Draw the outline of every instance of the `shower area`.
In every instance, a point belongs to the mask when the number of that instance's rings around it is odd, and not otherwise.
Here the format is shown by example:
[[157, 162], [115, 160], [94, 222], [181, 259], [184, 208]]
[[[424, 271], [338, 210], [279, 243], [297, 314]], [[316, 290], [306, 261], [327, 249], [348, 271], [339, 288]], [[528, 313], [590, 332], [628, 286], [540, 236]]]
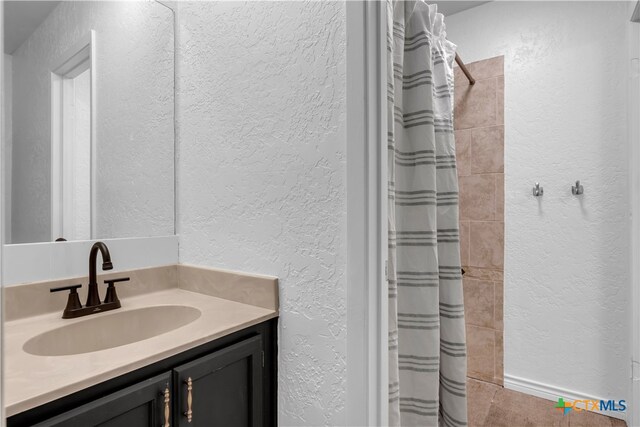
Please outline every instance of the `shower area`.
[[[625, 112], [626, 44], [630, 2], [478, 2], [461, 10], [454, 3], [387, 2], [387, 63], [389, 230], [389, 425], [547, 426], [552, 425], [611, 426], [631, 425], [631, 414], [579, 402], [628, 400], [628, 342], [626, 322], [628, 277], [612, 265], [625, 265], [624, 251], [629, 245], [623, 217], [629, 207], [623, 184], [626, 158]], [[606, 37], [595, 37], [588, 28], [600, 25]], [[563, 333], [589, 325], [591, 333]], [[603, 345], [621, 350], [603, 352]], [[604, 139], [610, 142], [606, 151], [601, 148]]]

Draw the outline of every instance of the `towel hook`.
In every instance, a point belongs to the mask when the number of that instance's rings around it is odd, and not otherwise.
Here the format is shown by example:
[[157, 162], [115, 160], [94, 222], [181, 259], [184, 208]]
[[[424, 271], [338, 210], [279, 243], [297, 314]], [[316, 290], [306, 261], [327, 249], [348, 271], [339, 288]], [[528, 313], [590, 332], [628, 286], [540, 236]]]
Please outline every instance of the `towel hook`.
[[583, 185], [580, 184], [580, 180], [577, 180], [574, 187], [573, 185], [571, 188], [573, 196], [574, 195], [582, 195], [584, 191]]
[[543, 195], [543, 189], [538, 182], [536, 182], [532, 192], [534, 197], [539, 197]]

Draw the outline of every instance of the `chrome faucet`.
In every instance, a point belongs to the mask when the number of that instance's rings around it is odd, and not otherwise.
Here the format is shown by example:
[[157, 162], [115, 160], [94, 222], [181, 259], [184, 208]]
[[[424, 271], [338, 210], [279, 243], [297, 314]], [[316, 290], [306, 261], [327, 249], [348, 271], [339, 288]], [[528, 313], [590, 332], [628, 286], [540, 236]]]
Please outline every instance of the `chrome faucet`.
[[91, 247], [89, 258], [89, 281], [87, 301], [84, 307], [80, 303], [79, 296], [77, 290], [82, 286], [81, 284], [61, 287], [50, 289], [51, 292], [70, 291], [68, 298], [67, 305], [63, 313], [63, 318], [74, 318], [115, 309], [120, 308], [121, 304], [116, 293], [115, 284], [121, 282], [128, 281], [129, 277], [105, 280], [105, 282], [108, 286], [106, 293], [105, 299], [102, 303], [99, 296], [96, 269], [98, 251], [102, 256], [102, 270], [112, 270], [113, 266], [108, 248], [103, 242], [97, 242]]
[[89, 258], [89, 278], [87, 302], [86, 302], [85, 307], [93, 307], [101, 304], [98, 291], [96, 268], [98, 251], [100, 251], [102, 256], [102, 269], [104, 271], [113, 269], [113, 266], [108, 248], [103, 242], [97, 242], [91, 247]]

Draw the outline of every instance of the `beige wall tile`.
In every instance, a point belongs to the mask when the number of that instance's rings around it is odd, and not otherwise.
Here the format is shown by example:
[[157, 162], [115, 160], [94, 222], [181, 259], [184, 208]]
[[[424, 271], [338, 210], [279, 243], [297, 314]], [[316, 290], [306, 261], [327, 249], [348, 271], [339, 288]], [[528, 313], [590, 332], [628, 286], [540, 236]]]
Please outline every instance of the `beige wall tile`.
[[495, 177], [492, 175], [472, 175], [464, 177], [459, 177], [459, 184], [460, 220], [493, 220], [495, 217], [495, 193], [496, 189], [495, 182]]
[[495, 220], [504, 221], [505, 198], [504, 197], [504, 174], [495, 174], [496, 184], [496, 195]]
[[[475, 80], [481, 80], [504, 75], [504, 56], [499, 56], [497, 57], [466, 64], [470, 72]], [[460, 68], [456, 66], [454, 69], [454, 82], [456, 86], [470, 85], [468, 80]]]
[[463, 287], [465, 310], [465, 323], [469, 325], [480, 326], [490, 328], [494, 328], [494, 305], [495, 301], [494, 292], [494, 283], [489, 281], [483, 281], [465, 278], [463, 281]]
[[503, 319], [504, 315], [504, 286], [502, 281], [494, 282], [494, 329], [501, 331], [504, 329]]
[[499, 77], [497, 80], [496, 94], [497, 114], [496, 118], [498, 124], [504, 124], [504, 95], [505, 97], [504, 77]]
[[460, 213], [461, 259], [466, 272], [464, 278], [465, 320], [467, 325], [468, 367], [469, 377], [503, 385], [503, 308], [504, 204], [504, 57], [498, 57], [467, 64], [477, 83], [471, 87], [459, 68], [455, 68], [455, 113], [456, 145], [460, 194]]
[[474, 86], [464, 86], [456, 87], [455, 91], [454, 126], [456, 130], [461, 129], [467, 129], [477, 127], [492, 126], [497, 124], [497, 116], [496, 89], [497, 79], [493, 79], [477, 81]]
[[465, 278], [472, 278], [481, 280], [485, 280], [497, 282], [503, 282], [503, 274], [502, 270], [481, 268], [482, 267], [467, 266], [465, 269]]
[[503, 350], [504, 347], [503, 342], [503, 331], [494, 331], [495, 336], [494, 355], [495, 359], [494, 378], [496, 383], [502, 385], [504, 381], [504, 377]]
[[489, 268], [503, 269], [504, 249], [504, 227], [503, 222], [491, 221], [493, 222], [479, 221], [470, 221], [470, 265], [475, 266]]
[[471, 152], [470, 156], [471, 162], [471, 173], [475, 174], [486, 173], [502, 173], [504, 170], [504, 126], [493, 126], [484, 128], [472, 129], [471, 134]]
[[493, 329], [485, 328], [471, 325], [467, 325], [466, 329], [467, 333], [467, 368], [469, 377], [484, 380], [490, 382], [494, 380], [495, 358], [494, 352], [495, 338], [495, 334]]
[[467, 266], [469, 263], [469, 241], [470, 233], [469, 226], [469, 221], [460, 221], [460, 240], [461, 262], [461, 266]]
[[467, 176], [471, 174], [471, 130], [461, 130], [455, 132], [456, 159], [458, 176]]

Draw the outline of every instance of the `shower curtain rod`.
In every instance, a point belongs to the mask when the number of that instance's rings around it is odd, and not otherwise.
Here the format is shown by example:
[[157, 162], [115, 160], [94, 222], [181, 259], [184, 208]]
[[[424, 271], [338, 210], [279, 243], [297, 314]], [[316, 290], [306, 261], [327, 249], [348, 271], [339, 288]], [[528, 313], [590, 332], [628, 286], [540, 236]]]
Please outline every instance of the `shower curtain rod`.
[[468, 69], [458, 54], [459, 53], [456, 53], [455, 58], [455, 60], [458, 65], [469, 81], [470, 85], [474, 85], [475, 84], [475, 80], [472, 76]]

